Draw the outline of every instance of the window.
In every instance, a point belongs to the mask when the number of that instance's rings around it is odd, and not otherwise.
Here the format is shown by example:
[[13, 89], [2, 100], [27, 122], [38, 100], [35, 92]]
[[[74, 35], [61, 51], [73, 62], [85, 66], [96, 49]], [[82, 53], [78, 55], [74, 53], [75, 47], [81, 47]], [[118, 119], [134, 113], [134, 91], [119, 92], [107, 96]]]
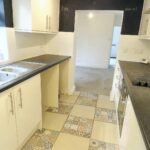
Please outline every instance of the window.
[[4, 1], [2, 0], [0, 0], [0, 62], [6, 61], [8, 58], [8, 54], [7, 41], [7, 37], [5, 25], [5, 20], [4, 5]]
[[7, 42], [7, 38], [6, 31], [5, 27], [0, 27], [0, 62], [2, 62], [8, 60], [8, 53]]

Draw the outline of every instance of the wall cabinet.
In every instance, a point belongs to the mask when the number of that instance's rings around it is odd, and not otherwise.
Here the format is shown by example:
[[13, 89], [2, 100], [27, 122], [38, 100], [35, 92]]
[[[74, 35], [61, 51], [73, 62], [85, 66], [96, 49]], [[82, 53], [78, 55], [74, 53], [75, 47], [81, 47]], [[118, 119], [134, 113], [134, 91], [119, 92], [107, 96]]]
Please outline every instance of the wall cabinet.
[[135, 113], [131, 102], [130, 97], [128, 97], [127, 105], [126, 110], [124, 122], [123, 126], [122, 133], [120, 141], [120, 149], [123, 150], [146, 150], [145, 144], [139, 127]]
[[41, 88], [40, 75], [38, 75], [34, 77], [27, 80], [22, 83], [3, 93], [0, 96], [1, 101], [0, 102], [0, 115], [2, 119], [0, 120], [2, 127], [1, 125], [0, 140], [4, 142], [0, 142], [0, 149], [9, 150], [16, 150], [19, 146], [19, 148], [26, 142], [33, 131], [34, 130], [35, 130], [42, 119], [41, 108]]
[[59, 12], [60, 0], [13, 0], [13, 10], [14, 26], [16, 31], [25, 32], [46, 33], [56, 33], [58, 32], [59, 24]]
[[144, 2], [142, 14], [140, 28], [139, 33], [140, 39], [150, 39], [150, 1], [148, 0], [144, 0]]

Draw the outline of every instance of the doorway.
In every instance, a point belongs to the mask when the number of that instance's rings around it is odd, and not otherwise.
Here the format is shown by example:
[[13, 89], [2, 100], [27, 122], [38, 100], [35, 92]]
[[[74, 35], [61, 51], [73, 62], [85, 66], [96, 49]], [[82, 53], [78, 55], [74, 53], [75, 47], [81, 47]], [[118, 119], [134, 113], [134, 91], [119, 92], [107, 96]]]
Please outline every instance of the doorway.
[[120, 37], [121, 31], [121, 26], [114, 26], [113, 32], [112, 43], [111, 51], [110, 60], [110, 66], [115, 67], [117, 56], [117, 51]]
[[[110, 61], [114, 56], [115, 60], [117, 55], [118, 40], [120, 36], [120, 33], [116, 34], [116, 30], [120, 27], [120, 31], [121, 31], [122, 22], [123, 16], [123, 12], [121, 11], [113, 11], [83, 10], [79, 10], [81, 11], [76, 11], [75, 22], [75, 38], [76, 68], [76, 90], [89, 92], [106, 95], [109, 95], [111, 90], [114, 71], [114, 67], [110, 66]], [[112, 44], [115, 40], [115, 42], [117, 41], [116, 45], [116, 49], [112, 48]], [[117, 38], [115, 37], [118, 36]]]

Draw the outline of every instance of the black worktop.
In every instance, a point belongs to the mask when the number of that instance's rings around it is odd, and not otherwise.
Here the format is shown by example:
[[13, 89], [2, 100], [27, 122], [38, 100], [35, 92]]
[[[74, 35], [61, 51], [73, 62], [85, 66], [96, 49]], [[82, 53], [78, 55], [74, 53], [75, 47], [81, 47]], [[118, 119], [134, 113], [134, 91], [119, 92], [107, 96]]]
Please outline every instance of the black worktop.
[[120, 66], [122, 71], [127, 88], [129, 95], [131, 99], [132, 104], [137, 118], [145, 144], [146, 144], [147, 150], [150, 150], [150, 88], [146, 87], [141, 87], [132, 85], [132, 78], [134, 78], [134, 75], [137, 76], [139, 75], [150, 74], [150, 64], [144, 64], [140, 63], [123, 61], [119, 61]]
[[[67, 60], [72, 57], [68, 56], [56, 55], [47, 54], [45, 55], [41, 55], [36, 57], [30, 58], [23, 60], [22, 61], [39, 63], [45, 64], [44, 65], [36, 69], [31, 70], [31, 71], [26, 73], [21, 76], [18, 77], [13, 80], [2, 85], [0, 85], [0, 92], [2, 92], [22, 82], [42, 72], [43, 71], [44, 71], [50, 68]], [[20, 61], [16, 62], [11, 64], [18, 64], [16, 63], [22, 62]], [[10, 65], [12, 65], [10, 64], [6, 64], [5, 66]], [[4, 67], [4, 66], [0, 66], [0, 67]]]

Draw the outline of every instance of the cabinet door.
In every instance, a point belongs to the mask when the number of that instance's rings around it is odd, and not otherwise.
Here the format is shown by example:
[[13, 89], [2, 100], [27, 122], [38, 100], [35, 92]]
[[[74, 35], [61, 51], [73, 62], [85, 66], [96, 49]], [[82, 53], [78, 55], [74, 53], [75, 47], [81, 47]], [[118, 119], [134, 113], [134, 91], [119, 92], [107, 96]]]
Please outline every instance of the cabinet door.
[[146, 150], [145, 144], [139, 127], [135, 113], [131, 102], [130, 98], [129, 96], [127, 103], [126, 112], [123, 126], [121, 138], [120, 143], [120, 149], [123, 150]]
[[31, 0], [32, 17], [32, 30], [35, 31], [47, 32], [48, 30], [48, 16], [46, 15], [46, 11], [47, 7], [46, 2], [48, 0]]
[[3, 150], [16, 150], [17, 148], [17, 138], [16, 129], [15, 112], [13, 96], [10, 90], [7, 91], [2, 93], [0, 93], [0, 149]]
[[60, 5], [60, 0], [50, 0], [50, 32], [55, 33], [59, 31], [59, 11], [60, 7], [59, 9]]
[[32, 133], [36, 128], [39, 123], [42, 119], [41, 109], [41, 88], [40, 75], [38, 75], [26, 81], [15, 87], [15, 99], [16, 109], [17, 123], [18, 137], [19, 145], [21, 145]]

